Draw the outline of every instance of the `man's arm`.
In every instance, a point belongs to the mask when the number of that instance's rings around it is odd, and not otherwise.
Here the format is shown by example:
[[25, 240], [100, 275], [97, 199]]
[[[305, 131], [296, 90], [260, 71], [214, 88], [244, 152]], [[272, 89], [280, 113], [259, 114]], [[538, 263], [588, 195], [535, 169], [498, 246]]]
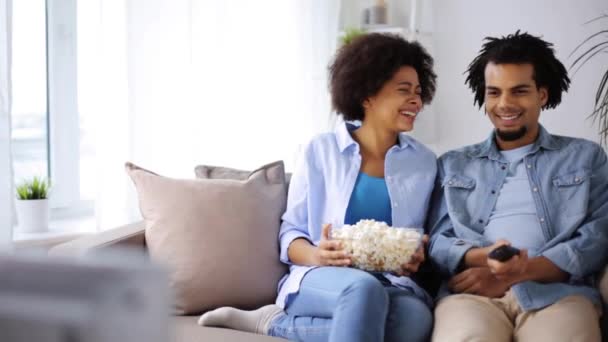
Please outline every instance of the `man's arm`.
[[552, 261], [545, 257], [542, 256], [528, 259], [527, 268], [523, 273], [508, 280], [511, 285], [526, 281], [534, 281], [544, 283], [562, 282], [567, 280], [570, 275], [555, 265]]
[[479, 245], [475, 242], [466, 240], [457, 237], [454, 230], [448, 211], [443, 184], [445, 173], [441, 157], [438, 162], [438, 167], [435, 188], [432, 196], [430, 209], [427, 221], [427, 226], [430, 230], [429, 255], [431, 259], [439, 268], [444, 275], [450, 276], [458, 272], [462, 260], [466, 253], [473, 248]]
[[[448, 285], [453, 292], [474, 294], [493, 298], [502, 296], [512, 285], [526, 281], [534, 281], [547, 283], [564, 281], [568, 279], [569, 275], [558, 267], [545, 257], [536, 257], [528, 260], [526, 251], [521, 251], [520, 255], [515, 256], [506, 262], [501, 262], [486, 258], [487, 264], [479, 267], [470, 265], [463, 271], [451, 278]], [[470, 249], [474, 257], [481, 256], [483, 248]], [[523, 267], [520, 271], [516, 272], [514, 270], [518, 267]]]
[[534, 281], [542, 283], [564, 282], [568, 280], [570, 275], [555, 265], [552, 261], [545, 257], [541, 256], [528, 259], [526, 251], [521, 251], [520, 255], [515, 256], [505, 262], [501, 262], [487, 258], [487, 265], [490, 269], [497, 279], [504, 281], [510, 286], [525, 281]]
[[478, 248], [472, 248], [467, 251], [464, 256], [462, 262], [462, 268], [467, 269], [465, 268], [480, 267], [487, 267], [487, 257], [489, 253], [493, 248], [494, 246]]
[[589, 179], [589, 192], [587, 212], [585, 219], [569, 240], [562, 242], [543, 252], [542, 256], [551, 261], [554, 265], [577, 279], [599, 271], [605, 266], [608, 255], [608, 161], [605, 153], [599, 145], [592, 145], [595, 149], [593, 162]]
[[512, 284], [527, 281], [534, 281], [547, 283], [567, 281], [572, 276], [580, 278], [597, 271], [604, 267], [608, 253], [608, 195], [608, 164], [606, 155], [597, 145], [592, 172], [589, 178], [590, 186], [589, 201], [587, 215], [571, 239], [557, 244], [537, 257], [528, 259], [525, 251], [505, 262], [500, 262], [488, 259], [488, 265], [499, 279], [503, 279]]

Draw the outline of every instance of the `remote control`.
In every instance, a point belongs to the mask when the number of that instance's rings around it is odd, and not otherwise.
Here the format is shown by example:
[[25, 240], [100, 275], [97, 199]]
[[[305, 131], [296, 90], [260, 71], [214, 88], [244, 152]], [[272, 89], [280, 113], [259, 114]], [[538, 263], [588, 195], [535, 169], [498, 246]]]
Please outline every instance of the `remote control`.
[[493, 250], [488, 254], [488, 258], [496, 260], [502, 262], [504, 262], [510, 259], [515, 255], [518, 255], [520, 252], [520, 250], [514, 247], [506, 245], [501, 245], [503, 246], [498, 247]]

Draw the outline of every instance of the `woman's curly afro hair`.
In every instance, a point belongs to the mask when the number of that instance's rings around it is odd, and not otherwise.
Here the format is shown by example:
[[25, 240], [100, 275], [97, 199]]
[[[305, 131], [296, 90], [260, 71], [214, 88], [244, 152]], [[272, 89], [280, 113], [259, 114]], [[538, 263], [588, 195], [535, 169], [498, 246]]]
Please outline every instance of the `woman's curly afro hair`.
[[540, 38], [518, 30], [514, 33], [500, 38], [486, 37], [480, 53], [470, 64], [466, 72], [468, 74], [465, 82], [474, 93], [474, 102], [481, 107], [485, 100], [485, 69], [488, 63], [503, 64], [532, 64], [534, 69], [533, 77], [538, 88], [546, 87], [548, 94], [548, 100], [543, 109], [554, 108], [561, 102], [562, 93], [568, 90], [570, 83], [566, 68], [555, 56], [552, 44], [545, 41]]
[[434, 60], [418, 42], [410, 42], [394, 34], [378, 33], [369, 33], [356, 38], [351, 42], [339, 49], [333, 62], [329, 67], [329, 85], [333, 109], [347, 121], [363, 120], [364, 116], [363, 102], [370, 97], [376, 95], [385, 83], [390, 80], [399, 69], [404, 66], [411, 66], [416, 70], [421, 87], [422, 103], [429, 104], [433, 97], [436, 89], [436, 75], [433, 70]]

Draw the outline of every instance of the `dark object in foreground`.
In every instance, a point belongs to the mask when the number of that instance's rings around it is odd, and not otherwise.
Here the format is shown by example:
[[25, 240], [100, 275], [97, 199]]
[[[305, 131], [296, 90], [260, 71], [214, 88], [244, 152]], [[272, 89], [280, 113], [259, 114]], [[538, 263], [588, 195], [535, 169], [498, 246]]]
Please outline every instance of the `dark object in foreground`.
[[506, 245], [501, 245], [503, 246], [498, 247], [493, 250], [488, 254], [488, 258], [496, 260], [502, 262], [504, 262], [510, 259], [515, 255], [518, 255], [520, 252], [520, 250], [514, 247]]

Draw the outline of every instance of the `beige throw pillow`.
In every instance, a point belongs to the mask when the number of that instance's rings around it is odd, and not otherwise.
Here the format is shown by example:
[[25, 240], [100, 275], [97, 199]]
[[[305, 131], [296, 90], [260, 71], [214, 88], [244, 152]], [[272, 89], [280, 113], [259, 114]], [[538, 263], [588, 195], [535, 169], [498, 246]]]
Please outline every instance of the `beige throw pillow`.
[[284, 167], [282, 162], [277, 162], [265, 166], [239, 179], [201, 179], [191, 180], [175, 179], [161, 176], [130, 163], [126, 163], [126, 169], [136, 186], [139, 198], [140, 209], [146, 223], [145, 239], [151, 259], [170, 266], [170, 285], [175, 294], [175, 308], [177, 314], [193, 314], [224, 306], [231, 306], [250, 309], [274, 302], [278, 281], [286, 270], [279, 260], [278, 232], [281, 216], [285, 210], [286, 198]]
[[[244, 180], [248, 178], [252, 171], [248, 171], [218, 166], [200, 165], [195, 167], [195, 174], [197, 178], [204, 179], [227, 179]], [[288, 188], [291, 177], [291, 173], [285, 173], [286, 191]], [[284, 163], [280, 161], [265, 166], [263, 167], [267, 167], [276, 163]]]

